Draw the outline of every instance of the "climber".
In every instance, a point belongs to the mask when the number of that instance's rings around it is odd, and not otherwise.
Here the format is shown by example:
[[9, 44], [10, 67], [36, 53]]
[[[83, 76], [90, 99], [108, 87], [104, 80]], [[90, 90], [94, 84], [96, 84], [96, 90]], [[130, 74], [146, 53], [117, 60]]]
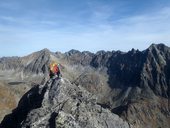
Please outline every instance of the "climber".
[[54, 78], [56, 75], [58, 79], [59, 78], [62, 76], [60, 70], [60, 64], [58, 64], [54, 61], [50, 64], [49, 69], [49, 74], [50, 78]]

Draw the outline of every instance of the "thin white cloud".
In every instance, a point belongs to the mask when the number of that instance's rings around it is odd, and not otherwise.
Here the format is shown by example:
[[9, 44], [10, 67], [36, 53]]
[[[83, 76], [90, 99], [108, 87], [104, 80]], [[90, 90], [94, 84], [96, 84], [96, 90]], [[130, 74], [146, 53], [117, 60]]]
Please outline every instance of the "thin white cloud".
[[[89, 23], [83, 24], [79, 23], [79, 21], [74, 22], [74, 20], [69, 21], [61, 19], [58, 20], [54, 19], [55, 14], [50, 14], [51, 19], [46, 18], [39, 20], [35, 18], [27, 17], [8, 17], [0, 16], [0, 18], [9, 22], [13, 22], [17, 23], [17, 26], [3, 25], [2, 23], [0, 26], [0, 44], [9, 43], [17, 44], [20, 43], [20, 46], [23, 46], [34, 49], [34, 50], [39, 49], [46, 47], [54, 51], [67, 51], [71, 49], [85, 50], [89, 50], [95, 52], [98, 50], [118, 50], [127, 51], [133, 48], [143, 50], [148, 47], [152, 43], [164, 43], [170, 47], [170, 24], [169, 26], [170, 18], [170, 8], [166, 7], [156, 12], [152, 12], [147, 14], [143, 14], [120, 19], [112, 22], [108, 20], [113, 14], [110, 9], [106, 10], [107, 6], [103, 6], [103, 9], [95, 8], [89, 20]], [[62, 25], [61, 21], [65, 22]], [[26, 43], [22, 45], [21, 43]]]

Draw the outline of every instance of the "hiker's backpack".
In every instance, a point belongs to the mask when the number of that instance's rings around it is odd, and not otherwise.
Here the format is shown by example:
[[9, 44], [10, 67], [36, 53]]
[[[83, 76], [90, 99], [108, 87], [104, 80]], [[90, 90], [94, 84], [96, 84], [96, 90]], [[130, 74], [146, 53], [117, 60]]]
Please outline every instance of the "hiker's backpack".
[[60, 71], [59, 70], [57, 63], [51, 63], [50, 66], [50, 72], [53, 72], [51, 73], [55, 74]]

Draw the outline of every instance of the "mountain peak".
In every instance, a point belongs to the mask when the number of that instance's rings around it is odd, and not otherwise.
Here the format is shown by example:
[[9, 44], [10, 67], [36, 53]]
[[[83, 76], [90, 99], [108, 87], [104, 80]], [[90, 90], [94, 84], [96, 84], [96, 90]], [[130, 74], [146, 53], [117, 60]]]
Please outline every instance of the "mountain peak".
[[43, 49], [39, 51], [42, 53], [43, 51], [43, 53], [48, 54], [52, 52], [48, 49], [46, 48]]
[[81, 53], [80, 51], [73, 49], [65, 53], [69, 55]]
[[166, 44], [160, 43], [158, 44], [152, 43], [149, 47], [148, 49], [154, 49], [155, 48], [159, 49], [163, 49], [168, 46], [164, 45]]

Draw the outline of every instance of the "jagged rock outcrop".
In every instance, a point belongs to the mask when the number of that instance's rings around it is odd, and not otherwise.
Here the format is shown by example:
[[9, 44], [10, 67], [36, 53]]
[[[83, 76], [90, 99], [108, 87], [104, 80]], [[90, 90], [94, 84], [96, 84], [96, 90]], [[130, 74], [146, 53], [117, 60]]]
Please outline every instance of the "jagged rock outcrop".
[[64, 57], [62, 58], [70, 64], [73, 65], [79, 64], [80, 65], [86, 66], [84, 65], [90, 65], [90, 63], [92, 60], [94, 56], [94, 53], [92, 53], [87, 51], [81, 52], [77, 50], [69, 50], [71, 51], [67, 52], [64, 54], [63, 55]]
[[147, 86], [152, 90], [155, 95], [160, 96], [167, 98], [170, 96], [168, 93], [168, 92], [170, 88], [170, 48], [169, 48], [162, 44], [158, 45], [153, 45], [149, 47], [146, 52], [147, 52], [147, 57], [143, 67], [143, 69], [141, 73], [141, 86]]
[[129, 124], [125, 121], [124, 121], [118, 116], [112, 113], [107, 109], [102, 108], [101, 106], [96, 103], [96, 96], [95, 96], [84, 89], [83, 87], [72, 84], [66, 79], [56, 79], [48, 82], [44, 85], [38, 85], [34, 87], [23, 96], [20, 101], [17, 108], [10, 114], [5, 117], [1, 123], [1, 127], [4, 128], [56, 128], [54, 127], [61, 128], [65, 127], [68, 128], [106, 128], [114, 128], [112, 127], [121, 128], [129, 128]]

